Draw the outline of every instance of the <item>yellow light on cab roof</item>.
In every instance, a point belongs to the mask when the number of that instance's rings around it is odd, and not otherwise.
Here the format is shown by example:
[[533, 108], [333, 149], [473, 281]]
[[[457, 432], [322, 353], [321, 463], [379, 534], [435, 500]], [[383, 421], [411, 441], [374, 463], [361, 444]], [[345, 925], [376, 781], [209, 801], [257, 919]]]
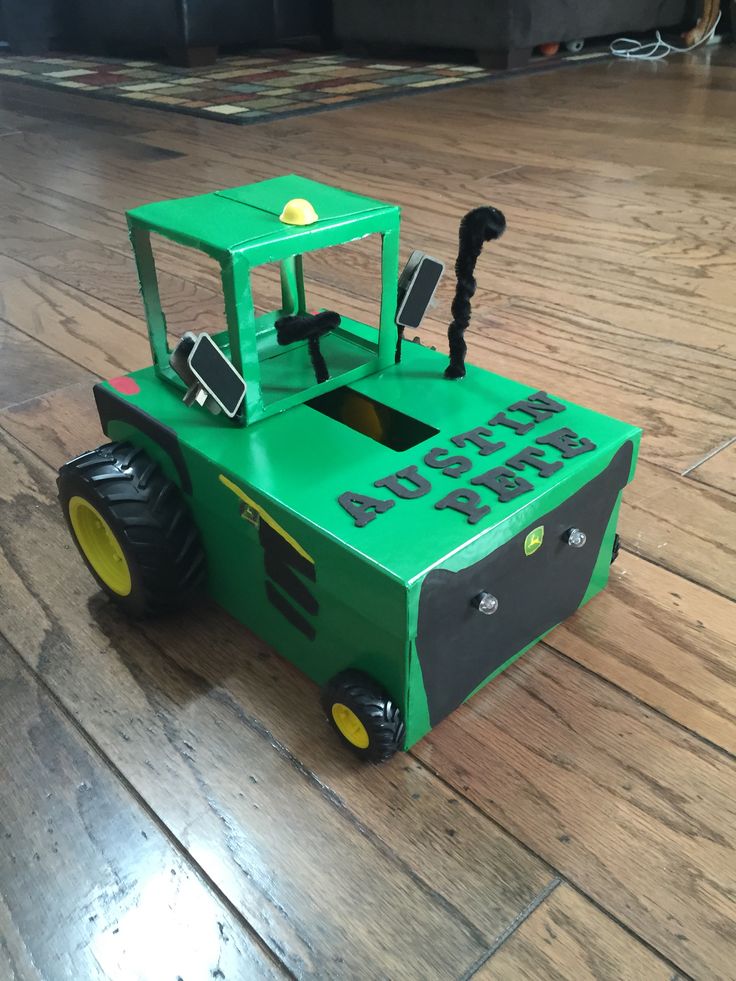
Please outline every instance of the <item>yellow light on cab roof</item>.
[[280, 216], [280, 221], [287, 224], [300, 226], [312, 224], [318, 220], [318, 215], [310, 202], [305, 199], [295, 198], [287, 202]]

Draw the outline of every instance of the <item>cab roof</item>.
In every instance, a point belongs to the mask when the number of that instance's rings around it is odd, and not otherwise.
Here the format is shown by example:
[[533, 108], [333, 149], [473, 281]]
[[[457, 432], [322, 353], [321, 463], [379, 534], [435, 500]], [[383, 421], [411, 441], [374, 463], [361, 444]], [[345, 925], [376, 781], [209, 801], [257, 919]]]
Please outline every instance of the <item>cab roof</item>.
[[[249, 253], [254, 262], [274, 261], [290, 255], [347, 241], [375, 231], [387, 230], [398, 225], [399, 209], [395, 206], [293, 174], [230, 189], [225, 189], [205, 194], [144, 205], [127, 213], [129, 225], [160, 234], [183, 245], [199, 249], [221, 260], [229, 254]], [[286, 203], [295, 198], [307, 199], [316, 211], [319, 220], [309, 225], [291, 225], [283, 223], [279, 217]]]

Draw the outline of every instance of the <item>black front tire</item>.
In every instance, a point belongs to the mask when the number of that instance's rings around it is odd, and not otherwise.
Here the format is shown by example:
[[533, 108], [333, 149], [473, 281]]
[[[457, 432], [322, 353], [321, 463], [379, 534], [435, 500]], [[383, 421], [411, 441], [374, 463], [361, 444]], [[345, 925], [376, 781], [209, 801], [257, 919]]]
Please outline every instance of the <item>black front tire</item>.
[[[60, 503], [72, 537], [85, 563], [102, 590], [130, 616], [140, 617], [168, 611], [189, 603], [204, 583], [205, 559], [198, 532], [179, 489], [142, 450], [128, 443], [111, 443], [82, 454], [61, 467], [57, 482]], [[95, 570], [76, 535], [70, 516], [70, 500], [78, 496], [91, 505], [107, 524], [122, 552], [130, 573], [130, 591], [125, 595], [114, 592]]]
[[[384, 762], [403, 746], [405, 727], [399, 708], [387, 692], [367, 675], [360, 671], [348, 670], [337, 675], [328, 682], [322, 693], [322, 705], [330, 723], [344, 744], [362, 760], [375, 763]], [[335, 706], [344, 706], [357, 717], [367, 735], [368, 742], [366, 746], [360, 745], [348, 738], [336, 720]]]

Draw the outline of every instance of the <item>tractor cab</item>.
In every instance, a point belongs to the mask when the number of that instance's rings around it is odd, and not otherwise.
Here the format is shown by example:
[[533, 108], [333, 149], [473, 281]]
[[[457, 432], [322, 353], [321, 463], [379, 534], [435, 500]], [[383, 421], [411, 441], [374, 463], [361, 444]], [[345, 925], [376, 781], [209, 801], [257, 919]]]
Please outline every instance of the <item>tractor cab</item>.
[[[352, 383], [394, 363], [401, 326], [397, 329], [399, 208], [291, 174], [238, 188], [141, 206], [127, 214], [136, 259], [156, 375], [184, 391], [187, 403], [195, 402], [244, 426]], [[227, 330], [215, 335], [186, 334], [173, 350], [169, 348], [150, 235], [155, 232], [176, 243], [202, 251], [219, 263]], [[303, 254], [372, 236], [381, 236], [380, 268], [371, 272], [381, 280], [380, 312], [377, 323], [361, 323], [336, 311], [310, 309], [304, 278]], [[279, 264], [281, 294], [280, 307], [257, 317], [253, 303], [251, 278], [254, 270], [270, 262]], [[418, 307], [425, 310], [443, 267], [438, 263], [418, 277], [416, 257], [407, 273], [416, 285], [414, 292], [403, 290], [401, 308], [414, 322]]]

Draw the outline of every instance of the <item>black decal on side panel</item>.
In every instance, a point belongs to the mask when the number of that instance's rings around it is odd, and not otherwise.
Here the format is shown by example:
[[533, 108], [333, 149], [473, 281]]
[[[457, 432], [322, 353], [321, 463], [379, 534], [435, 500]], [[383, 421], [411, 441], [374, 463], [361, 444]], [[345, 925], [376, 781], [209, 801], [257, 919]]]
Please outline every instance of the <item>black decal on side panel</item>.
[[319, 614], [319, 603], [300, 576], [316, 582], [316, 568], [312, 559], [292, 537], [261, 505], [247, 495], [245, 491], [223, 474], [218, 479], [239, 498], [240, 515], [258, 530], [259, 541], [263, 551], [266, 595], [274, 607], [296, 628], [311, 640], [315, 637], [316, 631], [302, 613], [293, 606], [289, 599], [293, 601], [313, 618]]
[[272, 555], [265, 553], [265, 567], [266, 575], [306, 611], [309, 615], [316, 616], [319, 612], [319, 603], [306, 585], [286, 563], [280, 561]]
[[311, 641], [315, 639], [316, 633], [314, 628], [291, 604], [279, 591], [271, 581], [266, 581], [265, 587], [268, 600], [291, 624]]
[[[281, 592], [275, 591], [275, 585], [310, 616], [317, 617], [320, 605], [310, 590], [297, 574], [316, 582], [316, 567], [262, 517], [259, 528], [259, 538], [263, 548], [265, 572], [269, 578], [266, 582], [266, 590], [269, 600], [294, 626], [312, 640], [315, 635], [315, 629], [286, 599]], [[275, 601], [274, 596], [278, 596], [279, 602]], [[304, 629], [305, 623], [309, 629]]]
[[292, 567], [302, 575], [312, 581], [316, 581], [316, 572], [314, 563], [309, 561], [299, 552], [265, 520], [260, 520], [259, 538], [265, 553], [272, 558]]

